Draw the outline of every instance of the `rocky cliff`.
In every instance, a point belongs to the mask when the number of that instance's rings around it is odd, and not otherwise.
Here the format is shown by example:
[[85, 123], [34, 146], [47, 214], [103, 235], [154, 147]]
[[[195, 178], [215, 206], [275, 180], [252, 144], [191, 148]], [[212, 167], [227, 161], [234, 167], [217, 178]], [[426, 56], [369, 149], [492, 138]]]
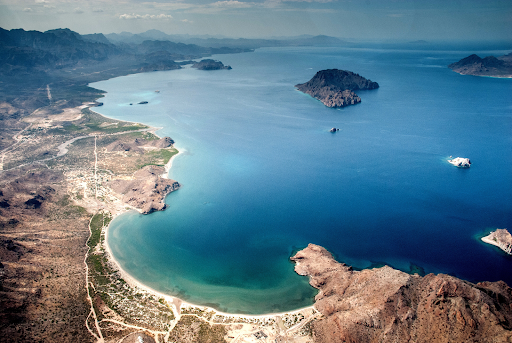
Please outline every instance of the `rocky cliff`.
[[302, 84], [297, 84], [295, 87], [299, 90], [323, 102], [326, 106], [334, 108], [356, 104], [361, 102], [361, 98], [353, 91], [358, 90], [366, 90], [377, 89], [379, 86], [377, 82], [373, 82], [357, 74], [347, 71], [335, 69], [318, 71], [313, 78], [307, 82]]
[[122, 180], [120, 179], [111, 181], [109, 186], [116, 192], [123, 196], [122, 200], [140, 210], [144, 215], [155, 211], [166, 209], [166, 205], [164, 201], [167, 194], [180, 188], [178, 181], [163, 178], [160, 176], [164, 173], [165, 169], [159, 166], [150, 165], [141, 169], [134, 174], [134, 179], [130, 180]]
[[510, 54], [498, 57], [490, 56], [481, 59], [478, 55], [474, 54], [462, 59], [459, 61], [448, 65], [449, 68], [458, 73], [464, 75], [484, 76], [501, 77], [512, 77], [512, 52]]
[[300, 251], [291, 259], [296, 263], [295, 270], [298, 274], [309, 276], [311, 285], [319, 290], [314, 307], [325, 316], [313, 324], [314, 342], [512, 342], [512, 289], [503, 282], [485, 282], [474, 284], [446, 275], [429, 274], [423, 277], [416, 275], [410, 275], [387, 266], [380, 268], [356, 271], [344, 264], [336, 262], [327, 250], [319, 246], [311, 244], [305, 249]]

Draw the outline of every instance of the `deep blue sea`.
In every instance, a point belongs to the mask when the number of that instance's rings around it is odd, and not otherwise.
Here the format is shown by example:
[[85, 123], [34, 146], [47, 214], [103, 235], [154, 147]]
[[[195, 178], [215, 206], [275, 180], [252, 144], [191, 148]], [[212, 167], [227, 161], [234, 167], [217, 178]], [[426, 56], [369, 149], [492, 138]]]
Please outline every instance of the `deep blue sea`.
[[[257, 314], [290, 310], [312, 304], [316, 290], [309, 286], [307, 278], [296, 275], [289, 257], [295, 251], [313, 243], [326, 247], [339, 260], [360, 269], [388, 264], [407, 272], [414, 265], [429, 273], [447, 273], [473, 282], [503, 280], [512, 285], [512, 257], [478, 239], [494, 228], [512, 228], [512, 80], [458, 75], [445, 66], [473, 53], [501, 55], [510, 51], [464, 51], [361, 48], [301, 48], [261, 48], [252, 53], [213, 56], [234, 69], [204, 72], [192, 68], [132, 75], [96, 83], [91, 86], [108, 92], [99, 111], [107, 116], [162, 127], [158, 134], [172, 137], [181, 153], [175, 160], [169, 176], [182, 184], [182, 189], [167, 196], [168, 210], [144, 216], [132, 211], [117, 218], [111, 223], [108, 242], [116, 259], [127, 272], [150, 287], [197, 304], [208, 305], [227, 312]], [[342, 109], [332, 109], [293, 88], [295, 84], [308, 81], [317, 71], [331, 68], [350, 70], [379, 83], [380, 89], [371, 91], [357, 91], [363, 103]], [[470, 158], [473, 164], [470, 169], [459, 169], [446, 162], [450, 155]], [[129, 105], [143, 100], [150, 102], [146, 105]], [[341, 129], [334, 134], [328, 132], [333, 126]]]

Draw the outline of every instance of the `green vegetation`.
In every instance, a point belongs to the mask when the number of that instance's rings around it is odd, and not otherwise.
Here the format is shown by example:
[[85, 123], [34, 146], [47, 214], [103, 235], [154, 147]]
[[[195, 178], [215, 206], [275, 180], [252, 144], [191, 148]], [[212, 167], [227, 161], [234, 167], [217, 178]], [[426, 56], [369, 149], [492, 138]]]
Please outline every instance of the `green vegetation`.
[[173, 342], [178, 342], [183, 340], [201, 343], [217, 343], [226, 342], [224, 338], [227, 333], [225, 326], [216, 324], [214, 325], [210, 325], [201, 319], [194, 316], [186, 315], [188, 316], [182, 316], [180, 320], [176, 325], [172, 332], [170, 333], [169, 340]]
[[93, 283], [94, 287], [89, 287], [89, 294], [94, 300], [94, 305], [97, 315], [100, 320], [107, 316], [101, 309], [102, 304], [123, 317], [125, 322], [145, 327], [149, 329], [162, 331], [168, 329], [168, 323], [174, 319], [174, 315], [165, 300], [145, 293], [141, 293], [137, 288], [130, 287], [120, 276], [119, 272], [114, 269], [108, 260], [107, 252], [103, 248], [105, 237], [103, 230], [111, 222], [112, 218], [110, 213], [101, 212], [96, 214], [91, 218], [90, 225], [91, 235], [87, 243], [90, 249], [86, 260], [89, 268], [89, 280]]
[[111, 214], [107, 213], [100, 212], [93, 216], [91, 220], [90, 225], [91, 234], [87, 244], [91, 249], [100, 243], [101, 235], [103, 227], [108, 225], [112, 219]]
[[148, 152], [144, 155], [145, 163], [138, 165], [137, 168], [140, 169], [148, 165], [165, 166], [174, 155], [178, 154], [178, 150], [173, 148], [171, 149], [161, 149]]

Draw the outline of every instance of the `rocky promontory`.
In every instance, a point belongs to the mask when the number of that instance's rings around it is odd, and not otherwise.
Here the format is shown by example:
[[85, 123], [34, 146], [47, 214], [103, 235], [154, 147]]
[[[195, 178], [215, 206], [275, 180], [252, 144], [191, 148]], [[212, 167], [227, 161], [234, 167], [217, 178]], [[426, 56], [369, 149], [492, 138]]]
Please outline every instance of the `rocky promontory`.
[[161, 175], [165, 173], [165, 168], [160, 166], [148, 165], [134, 173], [132, 180], [127, 180], [119, 179], [111, 181], [109, 185], [112, 190], [122, 196], [122, 201], [140, 210], [144, 214], [148, 214], [159, 210], [163, 210], [167, 207], [164, 201], [167, 194], [179, 189], [180, 185], [177, 181], [170, 179], [162, 178]]
[[311, 285], [319, 290], [314, 306], [324, 316], [312, 324], [314, 342], [342, 342], [512, 342], [512, 289], [503, 281], [473, 284], [448, 275], [440, 275], [429, 274], [424, 277], [405, 273], [387, 266], [379, 268], [356, 271], [349, 266], [337, 262], [327, 250], [319, 246], [311, 244], [290, 259], [296, 263], [295, 270], [298, 274], [309, 276]]
[[449, 68], [458, 73], [463, 75], [484, 76], [509, 78], [512, 77], [512, 53], [497, 57], [493, 56], [489, 56], [481, 59], [478, 55], [474, 54], [464, 58], [457, 62], [448, 65]]
[[353, 91], [360, 90], [370, 90], [379, 88], [378, 83], [367, 79], [359, 75], [349, 71], [334, 69], [318, 71], [315, 76], [306, 83], [294, 85], [298, 90], [310, 95], [319, 100], [327, 106], [332, 108], [343, 107], [360, 103], [362, 99]]
[[221, 69], [232, 70], [231, 66], [225, 66], [222, 62], [213, 60], [214, 59], [205, 59], [195, 63], [192, 66], [192, 68], [195, 68], [199, 70], [223, 70]]
[[512, 236], [507, 229], [497, 229], [489, 234], [489, 235], [481, 238], [481, 240], [489, 244], [497, 246], [508, 254], [512, 256]]

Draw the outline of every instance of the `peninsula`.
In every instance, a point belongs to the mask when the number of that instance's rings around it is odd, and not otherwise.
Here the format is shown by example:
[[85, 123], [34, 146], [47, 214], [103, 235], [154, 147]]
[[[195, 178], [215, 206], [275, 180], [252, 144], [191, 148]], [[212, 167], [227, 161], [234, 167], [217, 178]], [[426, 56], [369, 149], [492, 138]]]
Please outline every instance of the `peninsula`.
[[319, 290], [314, 306], [323, 316], [312, 323], [313, 341], [324, 343], [359, 342], [509, 342], [512, 338], [512, 307], [512, 289], [503, 282], [482, 282], [475, 284], [442, 274], [429, 274], [423, 277], [416, 274], [411, 275], [387, 266], [359, 271], [354, 271], [350, 266], [336, 262], [327, 249], [310, 243], [308, 247], [298, 252], [290, 259], [296, 263], [295, 270], [298, 274], [309, 276], [311, 285]]
[[512, 78], [512, 53], [498, 57], [492, 56], [482, 58], [475, 54], [473, 54], [447, 66], [457, 73], [464, 75], [483, 76], [502, 78]]
[[498, 247], [507, 253], [507, 254], [512, 255], [512, 236], [507, 229], [497, 229], [486, 236], [481, 238], [483, 242], [494, 245]]
[[343, 107], [356, 104], [361, 102], [361, 98], [353, 91], [358, 90], [371, 90], [379, 88], [378, 83], [367, 79], [359, 75], [349, 71], [334, 69], [318, 71], [312, 79], [305, 83], [294, 85], [298, 90], [311, 96], [319, 100], [328, 107], [334, 108]]

